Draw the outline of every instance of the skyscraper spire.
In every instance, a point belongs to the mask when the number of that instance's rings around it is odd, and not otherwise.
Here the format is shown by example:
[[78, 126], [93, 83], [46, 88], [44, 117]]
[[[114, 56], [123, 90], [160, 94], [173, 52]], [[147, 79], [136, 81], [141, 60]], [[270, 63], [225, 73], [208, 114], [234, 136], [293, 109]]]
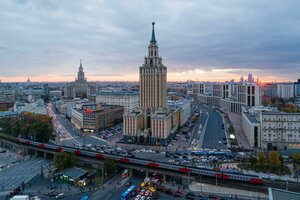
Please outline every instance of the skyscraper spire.
[[80, 59], [80, 68], [82, 68], [82, 59]]
[[155, 35], [154, 27], [155, 23], [156, 22], [152, 22], [152, 29], [153, 27], [152, 32], [151, 42], [156, 42]]

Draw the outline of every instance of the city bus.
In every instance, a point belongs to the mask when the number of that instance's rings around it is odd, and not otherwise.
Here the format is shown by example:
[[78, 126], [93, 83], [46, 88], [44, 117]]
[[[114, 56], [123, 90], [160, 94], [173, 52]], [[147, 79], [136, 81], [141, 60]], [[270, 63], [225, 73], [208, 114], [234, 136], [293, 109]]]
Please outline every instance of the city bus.
[[123, 192], [121, 196], [121, 200], [125, 200], [129, 199], [131, 192], [135, 190], [136, 186], [132, 185], [132, 186], [128, 188], [125, 192]]

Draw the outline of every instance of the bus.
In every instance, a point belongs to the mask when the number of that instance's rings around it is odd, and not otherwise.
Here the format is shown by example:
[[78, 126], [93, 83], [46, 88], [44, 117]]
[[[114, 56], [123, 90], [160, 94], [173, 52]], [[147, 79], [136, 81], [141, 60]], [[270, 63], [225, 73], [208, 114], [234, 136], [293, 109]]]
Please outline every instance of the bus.
[[81, 199], [82, 200], [88, 200], [89, 198], [89, 196], [88, 195], [84, 195]]
[[133, 191], [135, 190], [136, 186], [132, 185], [132, 186], [128, 188], [125, 192], [123, 192], [121, 196], [121, 200], [125, 200], [129, 199], [130, 195], [132, 192]]

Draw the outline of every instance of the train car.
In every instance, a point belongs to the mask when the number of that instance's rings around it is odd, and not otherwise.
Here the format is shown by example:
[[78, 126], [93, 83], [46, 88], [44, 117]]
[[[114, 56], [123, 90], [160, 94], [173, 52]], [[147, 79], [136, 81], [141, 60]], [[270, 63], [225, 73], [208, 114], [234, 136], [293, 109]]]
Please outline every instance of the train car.
[[237, 172], [232, 172], [229, 170], [219, 169], [208, 167], [199, 168], [183, 166], [172, 164], [161, 162], [157, 162], [150, 160], [141, 159], [121, 156], [104, 153], [100, 153], [95, 151], [84, 150], [72, 147], [62, 146], [57, 145], [53, 144], [46, 144], [28, 140], [21, 138], [16, 138], [16, 142], [37, 147], [43, 149], [47, 149], [52, 150], [57, 152], [64, 151], [76, 154], [77, 155], [84, 156], [101, 159], [110, 158], [123, 163], [128, 163], [145, 166], [146, 167], [163, 169], [175, 171], [182, 173], [189, 173], [197, 175], [202, 175], [211, 177], [215, 177], [219, 179], [228, 180], [233, 180], [251, 183], [252, 184], [262, 184], [264, 180], [255, 175], [251, 175], [241, 174]]

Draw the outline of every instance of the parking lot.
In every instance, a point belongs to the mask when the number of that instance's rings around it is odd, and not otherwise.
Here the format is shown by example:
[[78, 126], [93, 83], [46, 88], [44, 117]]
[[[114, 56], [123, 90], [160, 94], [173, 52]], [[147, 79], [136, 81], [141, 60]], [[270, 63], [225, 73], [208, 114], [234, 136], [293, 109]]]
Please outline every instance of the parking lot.
[[12, 166], [4, 169], [0, 171], [0, 189], [1, 189], [0, 193], [0, 197], [4, 196], [10, 192], [15, 188], [19, 186], [24, 182], [25, 183], [30, 180], [37, 175], [41, 173], [41, 166], [43, 166], [43, 169], [47, 169], [49, 162], [45, 160], [41, 159], [27, 159], [16, 163]]

